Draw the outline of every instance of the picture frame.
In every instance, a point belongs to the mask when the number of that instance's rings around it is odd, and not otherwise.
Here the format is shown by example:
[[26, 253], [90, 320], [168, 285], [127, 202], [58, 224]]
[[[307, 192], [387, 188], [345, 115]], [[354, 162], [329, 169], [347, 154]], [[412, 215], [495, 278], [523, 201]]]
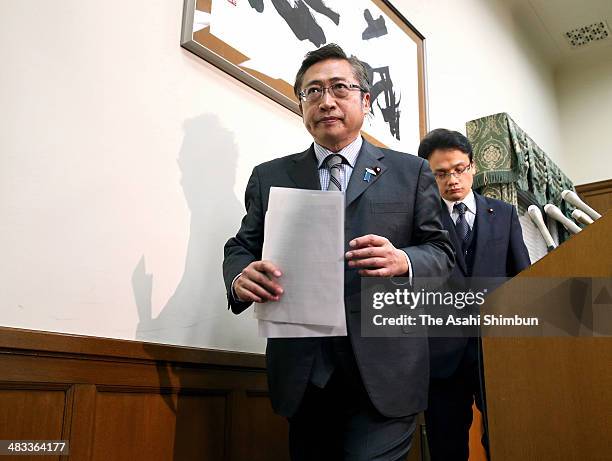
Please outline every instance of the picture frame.
[[427, 132], [427, 111], [424, 37], [388, 0], [239, 0], [184, 0], [181, 46], [204, 59], [247, 85], [299, 115], [298, 100], [292, 91], [295, 75], [306, 53], [328, 43], [338, 43], [348, 55], [354, 55], [365, 63], [372, 81], [371, 94], [372, 114], [365, 119], [363, 135], [374, 144], [406, 152], [416, 153], [420, 140]]

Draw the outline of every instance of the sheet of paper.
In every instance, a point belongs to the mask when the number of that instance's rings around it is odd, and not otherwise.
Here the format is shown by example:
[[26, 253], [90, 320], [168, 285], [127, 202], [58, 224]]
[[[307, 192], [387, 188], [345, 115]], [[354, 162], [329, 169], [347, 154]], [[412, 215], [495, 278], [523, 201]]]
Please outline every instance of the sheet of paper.
[[[344, 301], [344, 195], [340, 192], [317, 191], [281, 188], [272, 187], [266, 217], [262, 259], [273, 261], [284, 273], [280, 279], [284, 292], [280, 301], [257, 304], [254, 308], [256, 319], [286, 324], [300, 324], [295, 330], [303, 333], [290, 336], [308, 336], [310, 330], [313, 336], [335, 336], [337, 331], [346, 333]], [[273, 330], [277, 332], [286, 328], [275, 324]]]
[[340, 336], [347, 336], [346, 322], [342, 322], [342, 325], [338, 326], [307, 325], [303, 324], [296, 324], [258, 320], [259, 336], [269, 338], [309, 337]]

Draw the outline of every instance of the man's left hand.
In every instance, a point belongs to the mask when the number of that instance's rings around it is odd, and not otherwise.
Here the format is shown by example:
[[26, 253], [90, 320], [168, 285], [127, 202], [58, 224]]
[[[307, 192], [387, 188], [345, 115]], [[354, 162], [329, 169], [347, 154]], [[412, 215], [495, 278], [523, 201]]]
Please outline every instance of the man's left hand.
[[360, 268], [359, 274], [363, 276], [380, 277], [386, 277], [407, 275], [409, 269], [406, 254], [405, 252], [394, 247], [392, 243], [386, 238], [378, 235], [369, 234], [352, 240], [349, 245], [352, 249], [345, 254], [349, 267], [354, 268]]

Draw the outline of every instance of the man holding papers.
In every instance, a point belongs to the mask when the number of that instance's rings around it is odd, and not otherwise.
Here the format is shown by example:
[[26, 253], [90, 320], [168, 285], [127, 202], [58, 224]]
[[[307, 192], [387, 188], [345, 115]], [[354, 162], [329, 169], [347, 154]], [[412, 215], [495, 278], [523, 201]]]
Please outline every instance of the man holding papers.
[[[426, 162], [416, 157], [373, 146], [360, 136], [363, 119], [370, 109], [369, 83], [365, 67], [354, 57], [348, 58], [339, 46], [331, 44], [307, 54], [297, 75], [294, 90], [299, 101], [305, 127], [314, 138], [314, 143], [306, 151], [271, 161], [254, 168], [245, 195], [247, 213], [236, 236], [227, 241], [223, 268], [230, 308], [238, 314], [255, 302], [259, 309], [290, 297], [290, 289], [283, 284], [283, 263], [262, 258], [264, 250], [264, 227], [279, 240], [278, 223], [291, 219], [290, 207], [282, 207], [283, 199], [297, 204], [302, 198], [288, 196], [276, 187], [320, 191], [344, 198], [344, 233], [343, 292], [346, 335], [331, 336], [315, 332], [294, 337], [269, 337], [266, 353], [271, 400], [275, 411], [289, 419], [291, 456], [293, 460], [392, 460], [401, 459], [409, 451], [415, 426], [415, 414], [426, 407], [429, 372], [427, 337], [361, 338], [360, 301], [361, 276], [389, 277], [394, 276], [434, 277], [448, 275], [454, 263], [454, 254], [441, 223], [438, 189]], [[319, 300], [329, 294], [311, 291], [310, 298], [314, 315], [302, 316], [300, 322], [318, 318], [322, 324], [329, 323], [317, 307]], [[335, 278], [334, 261], [311, 269]], [[313, 224], [316, 233], [326, 232], [319, 218]], [[306, 331], [314, 331], [312, 325], [298, 323]], [[307, 199], [308, 203], [320, 203], [314, 196]], [[338, 235], [327, 235], [332, 244]], [[321, 281], [326, 291], [334, 289]], [[270, 223], [265, 212], [271, 210]], [[296, 212], [295, 220], [304, 215]]]

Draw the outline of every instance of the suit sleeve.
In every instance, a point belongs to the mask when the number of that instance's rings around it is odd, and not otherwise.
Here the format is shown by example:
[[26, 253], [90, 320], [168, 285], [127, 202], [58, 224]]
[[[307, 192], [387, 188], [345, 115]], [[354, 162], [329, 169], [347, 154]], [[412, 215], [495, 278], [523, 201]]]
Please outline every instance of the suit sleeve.
[[522, 230], [517, 213], [516, 208], [512, 205], [510, 232], [510, 238], [508, 250], [506, 272], [509, 277], [513, 277], [529, 266], [531, 263], [528, 251], [523, 239]]
[[450, 242], [448, 233], [443, 227], [441, 219], [441, 201], [434, 177], [426, 162], [422, 162], [415, 196], [413, 224], [413, 241], [417, 244], [403, 249], [408, 255], [412, 264], [413, 277], [444, 277], [450, 273], [455, 263], [455, 255]]
[[250, 306], [250, 302], [240, 302], [235, 300], [232, 294], [232, 284], [237, 275], [252, 262], [261, 259], [264, 231], [264, 215], [260, 182], [257, 167], [252, 173], [247, 185], [245, 196], [246, 215], [243, 217], [240, 228], [236, 236], [229, 239], [225, 245], [224, 249], [223, 272], [228, 301], [228, 306], [234, 313], [238, 314]]

